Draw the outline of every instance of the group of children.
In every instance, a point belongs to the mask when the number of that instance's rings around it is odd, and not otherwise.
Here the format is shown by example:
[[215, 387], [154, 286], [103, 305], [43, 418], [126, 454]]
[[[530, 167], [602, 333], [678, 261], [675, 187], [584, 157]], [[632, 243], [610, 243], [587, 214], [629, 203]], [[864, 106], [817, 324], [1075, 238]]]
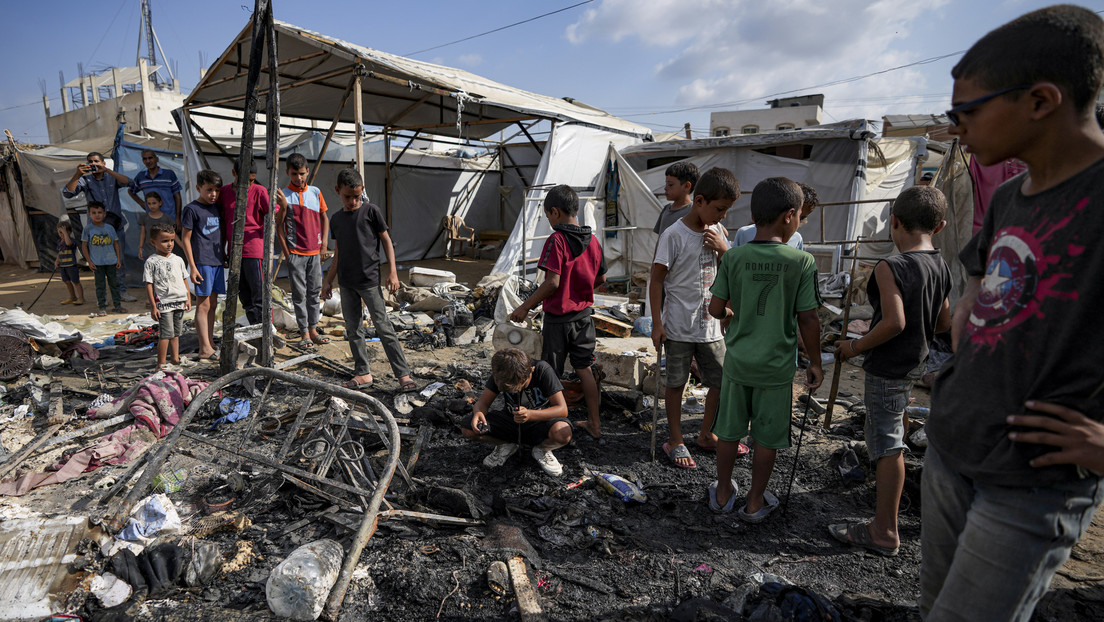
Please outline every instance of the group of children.
[[[1026, 620], [1104, 499], [1104, 428], [1099, 367], [1087, 353], [1104, 348], [1104, 333], [1092, 328], [1104, 299], [1104, 247], [1095, 242], [1104, 225], [1104, 138], [1092, 107], [1104, 80], [1104, 20], [1087, 9], [1064, 4], [1030, 13], [985, 35], [955, 65], [950, 132], [983, 166], [1018, 157], [1028, 169], [995, 191], [981, 229], [959, 254], [970, 278], [951, 316], [951, 274], [931, 240], [945, 225], [946, 200], [937, 189], [920, 184], [905, 191], [892, 203], [890, 231], [898, 253], [876, 264], [866, 289], [874, 312], [870, 332], [858, 339], [840, 339], [834, 354], [844, 360], [863, 354], [866, 444], [877, 475], [874, 519], [828, 525], [832, 538], [890, 557], [900, 550], [897, 515], [904, 479], [905, 409], [935, 333], [951, 329], [955, 353], [934, 385], [922, 484], [920, 608], [924, 620]], [[750, 201], [754, 228], [744, 228], [730, 248], [717, 224], [740, 194], [730, 172], [713, 168], [700, 178], [681, 162], [668, 169], [667, 195], [673, 202], [660, 216], [649, 298], [655, 347], [666, 349], [669, 436], [664, 448], [674, 465], [695, 467], [681, 436], [679, 403], [693, 361], [708, 391], [699, 448], [717, 451], [717, 479], [708, 487], [709, 508], [722, 513], [734, 511], [737, 491], [732, 469], [748, 432], [753, 446], [751, 487], [737, 516], [751, 523], [764, 521], [780, 500], [766, 489], [778, 450], [790, 446], [792, 394], [799, 342], [810, 351], [805, 383], [811, 394], [822, 382], [816, 270], [812, 257], [791, 245], [809, 196], [790, 179], [770, 178], [756, 184]], [[603, 271], [574, 233], [583, 233], [562, 195], [546, 198], [545, 212], [555, 229], [541, 255], [546, 281], [510, 318], [519, 322], [539, 301], [554, 301], [553, 313], [577, 313], [578, 323], [562, 327], [554, 321], [540, 362], [510, 348], [494, 354], [491, 379], [463, 428], [464, 436], [497, 444], [484, 463], [498, 467], [525, 442], [544, 471], [556, 475], [563, 470], [550, 451], [571, 441], [571, 429], [555, 363], [568, 355], [585, 380], [593, 348], [592, 327], [581, 319]], [[508, 412], [488, 412], [497, 393], [504, 392]]]
[[[118, 189], [129, 185], [133, 197], [147, 207], [139, 216], [139, 258], [145, 261], [143, 275], [151, 315], [159, 324], [158, 367], [166, 370], [195, 364], [178, 353], [184, 312], [192, 308], [191, 294], [195, 295], [195, 328], [199, 343], [198, 360], [215, 360], [214, 330], [217, 295], [225, 294], [226, 268], [234, 232], [236, 196], [235, 184], [223, 184], [219, 173], [204, 169], [196, 175], [197, 199], [171, 214], [165, 211], [164, 195], [169, 192], [179, 204], [179, 185], [169, 171], [158, 168], [156, 153], [142, 152], [148, 168], [140, 186], [104, 167], [101, 154], [90, 154], [74, 176], [72, 193], [89, 192], [88, 222], [83, 229], [81, 250], [95, 277], [99, 315], [107, 315], [106, 294], [110, 288], [115, 312], [124, 312], [120, 293], [124, 250], [122, 229], [106, 223], [108, 212], [93, 190], [106, 183], [95, 176], [105, 176], [116, 183], [109, 192], [117, 197]], [[356, 375], [346, 386], [364, 389], [373, 382], [362, 328], [361, 300], [366, 303], [393, 370], [404, 391], [415, 388], [402, 348], [387, 317], [380, 286], [380, 252], [386, 258], [390, 272], [386, 285], [392, 293], [399, 288], [392, 244], [380, 208], [370, 203], [362, 203], [363, 181], [353, 168], [339, 172], [335, 192], [342, 198], [343, 209], [331, 218], [320, 189], [306, 184], [311, 169], [302, 154], [292, 154], [287, 161], [288, 186], [277, 193], [276, 238], [288, 265], [293, 304], [302, 350], [331, 341], [317, 331], [322, 299], [330, 299], [335, 279], [339, 277], [347, 336], [355, 363]], [[239, 298], [249, 324], [260, 323], [263, 288], [263, 230], [270, 203], [267, 189], [255, 183], [256, 169], [250, 166], [243, 227], [242, 265]], [[77, 245], [70, 220], [58, 222], [58, 255], [55, 263], [70, 294], [63, 304], [84, 304], [77, 262]], [[321, 263], [327, 259], [331, 220], [337, 249], [324, 280]]]
[[[951, 315], [951, 274], [931, 241], [945, 224], [946, 199], [932, 186], [912, 186], [892, 202], [890, 232], [898, 253], [876, 264], [866, 289], [875, 314], [868, 334], [836, 343], [837, 358], [864, 357], [867, 448], [876, 471], [876, 505], [873, 520], [831, 524], [831, 537], [889, 557], [900, 549], [897, 514], [904, 478], [905, 408], [934, 334], [951, 329], [955, 353], [933, 388], [923, 479], [920, 608], [924, 620], [1026, 620], [1104, 498], [1104, 428], [1099, 367], [1088, 353], [1104, 349], [1104, 333], [1093, 328], [1104, 299], [1104, 247], [1096, 243], [1104, 222], [1104, 136], [1093, 115], [1093, 103], [1104, 81], [1104, 20], [1089, 10], [1064, 4], [1036, 11], [994, 30], [970, 48], [954, 68], [950, 132], [983, 166], [1018, 157], [1028, 170], [995, 191], [981, 229], [959, 255], [970, 278]], [[667, 169], [668, 206], [659, 217], [649, 296], [655, 347], [666, 352], [667, 456], [677, 467], [696, 467], [681, 433], [680, 399], [693, 366], [709, 391], [698, 448], [717, 454], [717, 479], [707, 488], [710, 509], [760, 523], [780, 504], [768, 486], [778, 450], [790, 446], [794, 383], [800, 343], [810, 352], [804, 381], [810, 394], [823, 382], [816, 270], [812, 257], [791, 243], [816, 197], [786, 177], [764, 179], [751, 192], [752, 221], [730, 244], [719, 223], [741, 193], [733, 173], [716, 167], [701, 175], [685, 162]], [[499, 467], [525, 443], [545, 473], [563, 473], [553, 451], [571, 441], [574, 425], [601, 436], [594, 362], [593, 290], [606, 279], [600, 244], [578, 218], [578, 197], [569, 186], [556, 186], [542, 205], [553, 231], [539, 256], [545, 282], [509, 316], [519, 323], [540, 303], [545, 313], [542, 361], [510, 347], [493, 354], [490, 379], [461, 429], [465, 437], [496, 445], [483, 464]], [[321, 253], [326, 253], [326, 207], [318, 191], [306, 185], [305, 160], [289, 160], [288, 214], [281, 217], [280, 243], [294, 269], [293, 294], [302, 339], [318, 343], [316, 293], [326, 299], [339, 277], [348, 339], [356, 362], [355, 388], [372, 382], [360, 326], [362, 301], [367, 304], [397, 378], [411, 388], [410, 372], [381, 302], [379, 268], [381, 251], [389, 263], [388, 289], [397, 289], [393, 247], [378, 207], [362, 202], [363, 182], [351, 168], [339, 174], [336, 190], [344, 205], [330, 226], [338, 243], [333, 263], [319, 287]], [[194, 285], [202, 357], [212, 356], [213, 294], [222, 291], [225, 219], [217, 209], [221, 181], [216, 173], [202, 170], [197, 177], [198, 200], [183, 208], [182, 237], [189, 273], [171, 255], [175, 233], [163, 223], [152, 224], [145, 280], [164, 336], [175, 335], [188, 301], [186, 277]], [[97, 274], [97, 300], [103, 308], [105, 282], [114, 288], [121, 247], [102, 202], [92, 201], [82, 250]], [[568, 359], [581, 380], [589, 418], [571, 423], [560, 377]], [[71, 272], [76, 248], [70, 229], [61, 226], [59, 262], [72, 302], [84, 296]], [[740, 509], [733, 465], [751, 439], [751, 486]], [[490, 410], [500, 392], [507, 410]], [[104, 184], [101, 158], [93, 181]]]

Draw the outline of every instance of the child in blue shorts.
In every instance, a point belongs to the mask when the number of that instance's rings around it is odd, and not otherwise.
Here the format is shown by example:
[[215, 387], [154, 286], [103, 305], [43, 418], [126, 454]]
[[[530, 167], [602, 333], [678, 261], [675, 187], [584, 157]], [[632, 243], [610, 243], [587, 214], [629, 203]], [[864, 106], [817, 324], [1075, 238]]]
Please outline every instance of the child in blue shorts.
[[196, 297], [195, 327], [199, 343], [199, 359], [218, 359], [213, 342], [213, 334], [218, 294], [226, 294], [224, 269], [225, 255], [222, 244], [221, 221], [218, 207], [216, 203], [222, 181], [218, 173], [211, 170], [202, 170], [197, 175], [197, 191], [200, 197], [183, 208], [182, 220], [182, 240]]

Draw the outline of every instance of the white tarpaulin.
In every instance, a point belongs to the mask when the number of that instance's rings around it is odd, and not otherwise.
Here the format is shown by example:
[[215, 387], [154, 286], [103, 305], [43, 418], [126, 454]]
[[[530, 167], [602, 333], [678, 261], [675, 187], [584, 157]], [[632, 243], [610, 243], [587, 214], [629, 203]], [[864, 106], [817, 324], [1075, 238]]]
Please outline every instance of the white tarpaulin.
[[543, 199], [549, 188], [561, 184], [571, 185], [580, 196], [580, 208], [578, 217], [580, 224], [594, 228], [597, 235], [604, 210], [604, 188], [597, 187], [604, 178], [609, 148], [620, 149], [640, 142], [639, 138], [615, 132], [608, 132], [577, 124], [556, 124], [545, 147], [543, 156], [533, 183], [534, 189], [527, 193], [524, 207], [491, 273], [502, 272], [517, 275], [517, 264], [523, 256], [528, 260], [527, 270], [532, 276], [535, 264], [532, 260], [539, 256], [544, 240], [552, 231], [543, 213]]

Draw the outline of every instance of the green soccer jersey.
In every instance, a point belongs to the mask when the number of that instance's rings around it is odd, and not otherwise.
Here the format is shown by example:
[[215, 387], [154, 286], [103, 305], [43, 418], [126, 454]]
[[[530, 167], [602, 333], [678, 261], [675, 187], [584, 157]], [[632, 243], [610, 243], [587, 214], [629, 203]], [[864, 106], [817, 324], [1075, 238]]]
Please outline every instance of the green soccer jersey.
[[716, 297], [730, 302], [734, 316], [725, 336], [727, 350], [724, 365], [725, 378], [743, 385], [755, 387], [772, 387], [791, 383], [796, 368], [795, 353], [797, 346], [797, 313], [819, 307], [815, 261], [811, 255], [784, 244], [771, 242], [752, 242], [744, 246], [733, 248], [724, 254], [711, 292]]

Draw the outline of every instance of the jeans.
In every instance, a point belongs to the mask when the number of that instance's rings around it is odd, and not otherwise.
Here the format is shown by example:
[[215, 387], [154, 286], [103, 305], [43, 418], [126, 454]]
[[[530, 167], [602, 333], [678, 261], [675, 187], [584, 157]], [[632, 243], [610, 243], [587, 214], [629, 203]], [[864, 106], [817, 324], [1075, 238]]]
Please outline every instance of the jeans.
[[935, 448], [927, 448], [922, 480], [921, 593], [921, 616], [928, 622], [985, 620], [1027, 622], [1054, 575], [1070, 555], [1070, 551], [1087, 528], [1104, 495], [1100, 477], [1067, 481], [1045, 488], [995, 486], [970, 480], [944, 464]]
[[897, 454], [908, 449], [905, 443], [904, 413], [914, 384], [913, 373], [902, 379], [889, 379], [865, 373], [864, 400], [867, 413], [864, 425], [864, 433], [870, 461], [874, 465], [881, 458]]
[[410, 371], [399, 340], [387, 314], [386, 306], [379, 285], [357, 289], [345, 287], [340, 288], [342, 312], [345, 320], [346, 337], [354, 360], [354, 371], [357, 376], [370, 374], [370, 369], [367, 348], [361, 329], [362, 317], [362, 300], [367, 307], [377, 333], [396, 378], [401, 378], [409, 375]]
[[115, 307], [120, 307], [122, 303], [119, 284], [117, 276], [117, 269], [115, 265], [97, 265], [94, 274], [95, 285], [98, 307], [102, 309], [106, 308], [106, 289], [110, 288], [113, 302]]
[[239, 282], [239, 299], [246, 314], [248, 325], [255, 325], [262, 322], [262, 301], [264, 286], [264, 279], [262, 271], [262, 259], [242, 257], [241, 262], [241, 272]]
[[294, 310], [297, 323], [300, 334], [316, 327], [319, 319], [321, 306], [320, 299], [322, 272], [320, 255], [306, 255], [290, 254], [287, 261]]

